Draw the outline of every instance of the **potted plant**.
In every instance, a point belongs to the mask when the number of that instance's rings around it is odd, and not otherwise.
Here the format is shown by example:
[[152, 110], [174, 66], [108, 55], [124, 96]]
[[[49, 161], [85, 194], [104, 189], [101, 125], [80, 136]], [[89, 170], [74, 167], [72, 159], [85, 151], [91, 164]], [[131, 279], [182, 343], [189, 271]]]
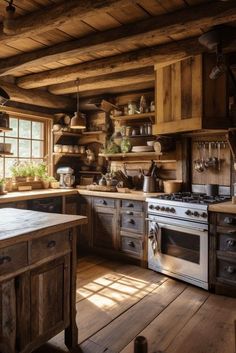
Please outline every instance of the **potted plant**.
[[48, 177], [47, 174], [47, 167], [45, 163], [38, 163], [40, 164], [36, 164], [34, 165], [35, 171], [35, 175], [34, 180], [37, 181], [42, 180], [42, 181], [46, 179]]
[[56, 189], [60, 187], [59, 181], [58, 181], [53, 177], [49, 177], [48, 179], [50, 183], [50, 187], [54, 189]]
[[12, 167], [11, 166], [11, 170], [12, 176], [16, 183], [17, 182], [25, 182], [26, 180], [26, 175], [27, 173], [25, 163], [20, 161], [16, 161]]
[[5, 194], [5, 180], [6, 179], [2, 178], [0, 180], [0, 194]]
[[52, 177], [50, 177], [46, 175], [45, 175], [41, 178], [42, 184], [44, 189], [48, 189], [50, 185], [50, 181]]

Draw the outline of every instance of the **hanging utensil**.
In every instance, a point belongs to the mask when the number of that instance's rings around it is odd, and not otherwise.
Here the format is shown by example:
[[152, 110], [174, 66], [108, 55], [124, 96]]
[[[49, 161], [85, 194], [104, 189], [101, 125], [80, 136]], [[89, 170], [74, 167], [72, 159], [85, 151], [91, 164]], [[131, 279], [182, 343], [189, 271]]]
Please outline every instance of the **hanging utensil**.
[[218, 171], [220, 171], [221, 167], [221, 159], [220, 161], [221, 155], [221, 144], [219, 141], [217, 144], [217, 149], [218, 153], [217, 151], [218, 163]]

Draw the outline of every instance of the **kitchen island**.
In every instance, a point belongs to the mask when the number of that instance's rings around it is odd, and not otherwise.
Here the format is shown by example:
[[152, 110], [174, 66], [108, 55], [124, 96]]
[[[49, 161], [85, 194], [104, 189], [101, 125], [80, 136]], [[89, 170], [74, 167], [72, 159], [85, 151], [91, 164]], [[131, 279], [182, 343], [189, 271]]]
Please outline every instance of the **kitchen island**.
[[75, 320], [76, 312], [75, 306], [76, 286], [76, 227], [87, 222], [87, 217], [53, 214], [10, 208], [0, 210], [0, 349], [1, 353], [14, 352], [29, 353], [65, 329], [65, 343], [69, 349], [75, 351], [78, 341], [78, 332]]

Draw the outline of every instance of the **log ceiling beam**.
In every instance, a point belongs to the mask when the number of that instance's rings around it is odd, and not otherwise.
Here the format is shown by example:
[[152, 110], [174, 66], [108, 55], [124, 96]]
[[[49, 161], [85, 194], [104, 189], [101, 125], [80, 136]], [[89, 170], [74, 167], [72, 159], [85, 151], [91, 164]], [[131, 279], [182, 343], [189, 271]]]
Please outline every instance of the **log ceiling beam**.
[[10, 97], [13, 101], [27, 104], [40, 106], [48, 108], [56, 109], [60, 109], [64, 110], [71, 111], [75, 105], [75, 100], [69, 97], [61, 96], [57, 96], [50, 93], [46, 91], [34, 89], [35, 90], [26, 90], [19, 87], [14, 84], [5, 82], [6, 81], [0, 81], [0, 87], [4, 89], [8, 93]]
[[126, 71], [143, 67], [151, 66], [158, 63], [160, 67], [185, 58], [192, 55], [196, 55], [204, 51], [204, 47], [200, 45], [197, 38], [190, 38], [190, 39], [164, 44], [159, 46], [142, 49], [127, 53], [83, 63], [46, 71], [39, 73], [27, 75], [17, 79], [17, 83], [20, 87], [28, 89], [63, 83], [75, 80], [78, 78], [98, 77], [99, 75], [103, 75]]
[[236, 2], [226, 2], [210, 3], [206, 5], [201, 5], [185, 9], [172, 13], [155, 17], [135, 23], [135, 26], [131, 24], [126, 25], [100, 33], [93, 34], [80, 39], [58, 44], [58, 45], [11, 57], [7, 60], [0, 60], [0, 74], [7, 75], [33, 67], [45, 65], [49, 63], [68, 59], [68, 57], [79, 57], [79, 55], [89, 54], [91, 52], [112, 50], [115, 46], [124, 46], [128, 47], [129, 43], [136, 46], [140, 46], [140, 43], [147, 43], [152, 46], [156, 41], [162, 37], [166, 38], [174, 34], [181, 34], [190, 31], [199, 30], [199, 28], [209, 27], [236, 20]]
[[[145, 82], [155, 82], [154, 67], [151, 67], [141, 68], [133, 70], [118, 73], [114, 74], [110, 74], [103, 76], [93, 77], [85, 79], [80, 79], [79, 91], [82, 92], [96, 90], [106, 89], [125, 86], [132, 84], [137, 84]], [[65, 83], [62, 84], [49, 86], [48, 90], [54, 94], [68, 94], [76, 92], [76, 86], [74, 81]]]
[[[97, 1], [89, 0], [68, 0], [55, 4], [53, 4], [47, 7], [26, 15], [15, 18], [12, 22], [11, 27], [7, 29], [7, 36], [5, 33], [1, 33], [0, 38], [1, 44], [7, 44], [18, 39], [26, 38], [50, 31], [72, 21], [78, 21], [95, 14], [103, 13], [112, 10], [119, 9], [129, 3], [134, 3], [136, 0], [95, 0]], [[4, 22], [3, 24], [3, 32], [4, 32]]]

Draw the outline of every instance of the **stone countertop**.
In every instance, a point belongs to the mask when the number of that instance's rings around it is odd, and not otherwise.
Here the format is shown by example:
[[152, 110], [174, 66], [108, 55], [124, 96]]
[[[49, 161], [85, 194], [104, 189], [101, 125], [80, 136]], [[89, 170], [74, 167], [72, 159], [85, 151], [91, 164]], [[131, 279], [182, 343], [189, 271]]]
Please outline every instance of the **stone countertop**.
[[[56, 231], [64, 229], [68, 229], [68, 227], [75, 227], [87, 223], [87, 217], [82, 216], [68, 215], [57, 214], [41, 212], [11, 208], [2, 208], [0, 211], [0, 241], [5, 240], [10, 240], [16, 237], [27, 235], [31, 234], [36, 236], [43, 231], [50, 229], [53, 231]], [[19, 238], [22, 240], [22, 237]]]
[[209, 206], [208, 210], [212, 212], [229, 213], [236, 214], [236, 204], [233, 204], [232, 201], [226, 201], [221, 203], [209, 205]]
[[0, 204], [11, 202], [15, 202], [33, 199], [42, 198], [54, 197], [59, 196], [82, 195], [88, 196], [105, 197], [113, 198], [118, 199], [127, 199], [141, 201], [145, 201], [149, 197], [155, 197], [164, 193], [144, 193], [141, 191], [133, 191], [129, 193], [107, 192], [94, 191], [90, 191], [85, 189], [37, 189], [39, 190], [28, 191], [14, 192], [10, 192], [4, 195], [0, 195]]

